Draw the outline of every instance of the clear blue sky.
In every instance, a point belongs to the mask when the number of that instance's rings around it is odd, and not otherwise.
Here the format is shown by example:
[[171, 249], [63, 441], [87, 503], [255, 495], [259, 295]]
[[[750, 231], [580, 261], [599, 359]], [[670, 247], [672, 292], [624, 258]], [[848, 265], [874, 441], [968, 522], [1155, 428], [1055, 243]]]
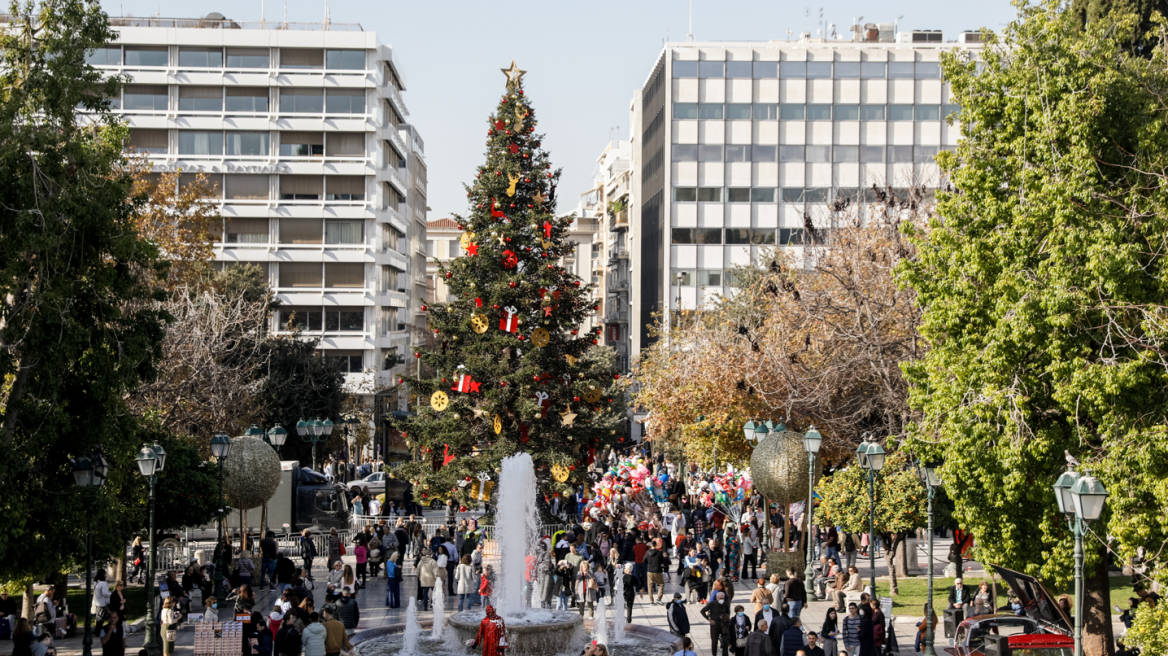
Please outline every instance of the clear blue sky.
[[[511, 3], [476, 1], [365, 2], [336, 0], [329, 3], [333, 22], [357, 22], [393, 48], [407, 82], [406, 103], [426, 143], [431, 220], [467, 210], [462, 184], [470, 180], [485, 151], [486, 119], [498, 101], [505, 79], [499, 70], [513, 59], [528, 72], [524, 79], [554, 164], [564, 170], [558, 210], [571, 211], [579, 194], [589, 188], [597, 157], [610, 138], [628, 138], [628, 102], [647, 76], [665, 38], [683, 42], [688, 30], [688, 0], [561, 0]], [[1008, 0], [951, 3], [920, 0], [844, 0], [827, 5], [739, 0], [693, 0], [693, 33], [697, 41], [731, 40], [760, 41], [786, 38], [788, 31], [814, 33], [821, 23], [834, 23], [842, 37], [857, 16], [864, 22], [894, 22], [899, 18], [902, 29], [941, 29], [950, 41], [958, 31], [984, 27], [998, 31], [1017, 14]], [[215, 0], [195, 3], [170, 0], [101, 0], [110, 15], [199, 17], [215, 10], [234, 20], [259, 20], [262, 0]], [[324, 0], [287, 0], [289, 22], [320, 22], [324, 16]], [[282, 21], [285, 5], [281, 0], [266, 0], [266, 18]]]

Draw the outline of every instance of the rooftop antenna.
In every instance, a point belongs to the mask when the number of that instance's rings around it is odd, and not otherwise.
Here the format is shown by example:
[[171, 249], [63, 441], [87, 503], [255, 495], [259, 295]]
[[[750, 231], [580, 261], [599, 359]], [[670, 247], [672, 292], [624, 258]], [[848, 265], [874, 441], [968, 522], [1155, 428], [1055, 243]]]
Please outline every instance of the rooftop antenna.
[[687, 40], [690, 42], [695, 41], [692, 29], [692, 20], [693, 0], [690, 0], [689, 5], [689, 29], [687, 35]]
[[287, 0], [284, 0], [284, 29], [288, 29], [288, 17]]
[[[904, 18], [904, 15], [900, 15], [902, 16], [898, 16], [895, 22], [894, 27], [894, 35], [898, 34], [899, 32], [899, 23], [900, 19]], [[896, 38], [895, 35], [894, 38]]]
[[265, 0], [261, 0], [261, 28], [265, 28], [266, 24]]

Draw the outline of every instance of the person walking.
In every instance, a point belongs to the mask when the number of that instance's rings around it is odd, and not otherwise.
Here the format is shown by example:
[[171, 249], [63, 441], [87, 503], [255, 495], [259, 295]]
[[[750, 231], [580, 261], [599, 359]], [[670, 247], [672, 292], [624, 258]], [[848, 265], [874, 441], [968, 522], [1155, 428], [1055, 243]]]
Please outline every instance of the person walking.
[[415, 567], [415, 571], [418, 581], [419, 609], [423, 611], [429, 610], [434, 591], [438, 578], [438, 567], [428, 548], [422, 548], [418, 563]]
[[769, 606], [773, 604], [774, 600], [771, 592], [766, 588], [766, 579], [760, 578], [757, 581], [757, 586], [751, 593], [750, 601], [753, 605], [753, 611], [756, 615], [762, 611], [764, 606]]
[[[646, 551], [644, 558], [649, 584], [649, 595], [652, 605], [661, 605], [665, 589], [664, 572], [668, 571], [669, 559], [661, 547], [661, 539], [655, 539], [652, 544], [651, 548]], [[656, 589], [656, 597], [654, 600], [654, 589]]]
[[[101, 656], [126, 656], [126, 636], [121, 611], [112, 608], [109, 613], [108, 620], [98, 631], [98, 635], [101, 646]], [[13, 656], [18, 656], [21, 652], [18, 647], [16, 634], [14, 634]], [[27, 620], [22, 619], [17, 622], [24, 622], [25, 626], [29, 626]], [[28, 636], [31, 638], [31, 631]]]
[[400, 565], [391, 559], [386, 561], [385, 568], [387, 578], [386, 591], [386, 608], [400, 608], [400, 579], [398, 575], [400, 571]]
[[711, 647], [710, 652], [712, 656], [716, 655], [720, 639], [722, 643], [721, 648], [721, 656], [728, 656], [730, 623], [730, 607], [724, 592], [718, 591], [714, 600], [708, 603], [701, 609], [700, 614], [709, 622], [710, 628]]
[[622, 583], [622, 594], [624, 598], [626, 618], [626, 623], [631, 623], [637, 585], [637, 581], [632, 563], [627, 563], [623, 566]]
[[470, 555], [461, 555], [455, 574], [456, 589], [459, 599], [458, 612], [470, 609], [473, 595], [476, 589], [476, 585], [479, 579], [470, 563], [471, 559]]
[[303, 652], [303, 656], [326, 656], [326, 650], [327, 630], [321, 622], [319, 613], [313, 612], [309, 614], [309, 622], [306, 626], [302, 634]]
[[837, 642], [842, 634], [836, 607], [830, 607], [827, 612], [819, 634], [820, 639], [823, 641], [823, 650], [825, 654], [834, 656], [837, 651]]
[[336, 603], [336, 616], [338, 620], [342, 622], [347, 632], [352, 633], [357, 629], [360, 621], [360, 611], [358, 603], [356, 599], [348, 589], [343, 589], [341, 597]]
[[875, 639], [873, 615], [871, 607], [867, 604], [862, 604], [859, 608], [860, 615], [859, 632], [859, 656], [876, 656], [877, 654]]
[[754, 631], [751, 632], [748, 637], [745, 650], [745, 656], [773, 656], [774, 653], [771, 639], [767, 632], [768, 628], [768, 623], [764, 620], [759, 622]]
[[556, 610], [569, 610], [569, 603], [573, 597], [574, 582], [575, 576], [573, 569], [569, 563], [565, 560], [561, 560], [557, 568], [556, 573], [558, 588], [558, 596]]
[[581, 562], [579, 569], [579, 573], [576, 584], [577, 603], [580, 615], [583, 617], [585, 604], [588, 606], [590, 619], [595, 616], [595, 606], [598, 594], [598, 584], [596, 578], [591, 571], [590, 566], [588, 562]]
[[262, 590], [266, 580], [269, 592], [275, 589], [275, 568], [277, 559], [278, 546], [275, 540], [275, 533], [269, 530], [265, 535], [264, 539], [260, 540], [261, 560], [259, 583], [259, 588]]
[[787, 630], [783, 632], [781, 646], [779, 656], [796, 656], [804, 648], [804, 637], [801, 625], [801, 619], [797, 617], [792, 617], [792, 624]]
[[787, 569], [788, 580], [786, 584], [784, 599], [790, 607], [790, 618], [799, 618], [802, 609], [807, 602], [807, 593], [803, 582], [797, 573], [791, 568]]
[[684, 600], [681, 593], [675, 593], [672, 600], [666, 604], [666, 613], [671, 633], [680, 637], [688, 636], [690, 630], [690, 624], [687, 611]]
[[860, 639], [862, 619], [859, 613], [857, 604], [851, 602], [848, 606], [848, 613], [842, 620], [842, 636], [844, 648], [848, 654], [856, 656], [861, 645]]
[[753, 579], [757, 578], [758, 553], [760, 546], [758, 537], [747, 526], [747, 531], [744, 535], [742, 541], [742, 546], [743, 562], [741, 572], [741, 578], [747, 579], [747, 568], [750, 567], [750, 578]]
[[745, 656], [745, 652], [749, 636], [752, 630], [753, 621], [746, 615], [745, 608], [741, 605], [737, 605], [734, 609], [735, 614], [730, 621], [730, 626], [731, 648], [736, 656]]
[[313, 580], [311, 574], [313, 561], [318, 555], [315, 543], [309, 530], [306, 529], [302, 531], [299, 543], [300, 553], [306, 578]]

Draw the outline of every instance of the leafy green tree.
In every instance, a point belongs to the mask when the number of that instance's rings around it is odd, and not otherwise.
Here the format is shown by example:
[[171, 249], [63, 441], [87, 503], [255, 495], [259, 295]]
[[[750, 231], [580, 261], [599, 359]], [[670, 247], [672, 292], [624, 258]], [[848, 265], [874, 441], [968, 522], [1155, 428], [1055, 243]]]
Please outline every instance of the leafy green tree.
[[[939, 196], [939, 219], [918, 234], [919, 260], [903, 267], [904, 281], [916, 289], [925, 312], [921, 332], [931, 348], [924, 360], [905, 367], [913, 386], [911, 403], [924, 414], [914, 429], [914, 450], [927, 456], [944, 455], [946, 484], [960, 486], [954, 497], [956, 518], [977, 540], [977, 559], [1037, 575], [1055, 587], [1065, 587], [1073, 575], [1072, 535], [1058, 510], [1050, 486], [1066, 467], [1065, 452], [1075, 456], [1112, 491], [1107, 511], [1088, 536], [1085, 616], [1087, 654], [1109, 654], [1112, 646], [1104, 536], [1113, 536], [1123, 558], [1141, 547], [1156, 555], [1168, 541], [1168, 507], [1161, 484], [1168, 474], [1165, 420], [1168, 416], [1168, 372], [1162, 303], [1168, 283], [1163, 244], [1168, 243], [1168, 193], [1162, 183], [1168, 166], [1168, 134], [1163, 89], [1168, 86], [1163, 45], [1146, 57], [1127, 50], [1139, 20], [1136, 16], [1090, 22], [1083, 31], [1054, 1], [1022, 8], [1019, 18], [982, 52], [980, 63], [948, 54], [942, 64], [965, 130], [958, 148], [938, 158], [957, 191]], [[1165, 578], [1163, 562], [1153, 560], [1153, 576]]]
[[[312, 444], [301, 439], [294, 428], [300, 419], [329, 418], [335, 422], [341, 415], [345, 400], [344, 377], [337, 363], [318, 355], [319, 339], [306, 339], [298, 333], [291, 336], [273, 336], [265, 340], [262, 346], [265, 350], [268, 364], [263, 385], [257, 395], [257, 407], [261, 409], [261, 422], [266, 428], [279, 423], [290, 433], [280, 453], [281, 459], [298, 460], [304, 468], [312, 464]], [[334, 430], [329, 441], [316, 445], [318, 468], [328, 450], [341, 444], [343, 431]]]
[[[87, 52], [115, 38], [97, 1], [48, 0], [38, 3], [11, 3], [11, 19], [0, 34], [0, 381], [0, 489], [0, 581], [48, 577], [84, 560], [85, 526], [92, 527], [97, 554], [117, 553], [121, 544], [117, 490], [128, 482], [138, 441], [137, 426], [122, 400], [127, 391], [153, 376], [167, 317], [157, 304], [162, 298], [158, 285], [166, 270], [156, 248], [133, 230], [136, 205], [121, 148], [128, 131], [109, 114], [106, 98], [118, 96], [121, 79], [105, 77], [84, 62]], [[113, 470], [108, 488], [83, 490], [74, 486], [69, 458], [89, 454], [97, 443], [102, 445]], [[78, 107], [94, 112], [82, 121]]]
[[[417, 397], [417, 416], [400, 426], [422, 458], [402, 469], [404, 474], [421, 485], [419, 502], [431, 495], [449, 494], [467, 501], [469, 486], [458, 487], [482, 471], [493, 471], [503, 458], [524, 450], [533, 456], [542, 489], [587, 482], [584, 466], [588, 458], [620, 439], [609, 430], [596, 430], [613, 424], [614, 399], [612, 361], [585, 356], [599, 338], [579, 327], [595, 310], [586, 285], [559, 262], [575, 252], [575, 242], [566, 239], [572, 218], [556, 217], [554, 197], [558, 171], [554, 171], [535, 128], [537, 117], [516, 71], [509, 74], [506, 90], [488, 123], [486, 161], [467, 190], [471, 213], [457, 219], [464, 230], [465, 254], [438, 268], [450, 292], [451, 302], [430, 306], [430, 326], [439, 345], [417, 353], [435, 376], [404, 379]], [[563, 467], [568, 475], [552, 476]]]
[[1168, 16], [1168, 3], [1163, 0], [1072, 0], [1069, 6], [1069, 10], [1078, 26], [1085, 26], [1092, 23], [1107, 24], [1113, 11], [1120, 15], [1134, 15], [1139, 19], [1137, 32], [1128, 34], [1138, 52], [1150, 52], [1153, 43], [1149, 41], [1147, 36], [1156, 26], [1154, 19], [1155, 15]]
[[1168, 605], [1159, 604], [1154, 607], [1143, 602], [1136, 611], [1132, 625], [1123, 638], [1126, 647], [1139, 649], [1141, 654], [1168, 654]]

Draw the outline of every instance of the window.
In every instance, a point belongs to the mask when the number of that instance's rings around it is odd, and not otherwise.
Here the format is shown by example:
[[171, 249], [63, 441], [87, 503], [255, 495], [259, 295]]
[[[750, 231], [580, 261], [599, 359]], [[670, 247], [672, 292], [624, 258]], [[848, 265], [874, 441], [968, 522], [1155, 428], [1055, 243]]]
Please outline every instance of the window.
[[328, 89], [326, 101], [326, 112], [332, 114], [365, 114], [365, 91], [361, 89]]
[[854, 121], [859, 120], [859, 105], [834, 105], [834, 112], [835, 120], [840, 121]]
[[270, 134], [266, 132], [254, 131], [256, 132], [226, 132], [226, 154], [232, 156], [268, 156], [270, 152]]
[[753, 120], [774, 120], [778, 118], [778, 107], [776, 104], [764, 103], [758, 103], [753, 106]]
[[802, 162], [806, 161], [805, 151], [805, 147], [800, 145], [784, 145], [779, 147], [779, 162]]
[[698, 190], [698, 202], [721, 202], [721, 197], [722, 187], [700, 187]]
[[889, 146], [887, 161], [891, 163], [908, 163], [913, 161], [913, 146]]
[[258, 68], [269, 68], [270, 64], [269, 50], [265, 48], [227, 48], [227, 54], [226, 59], [228, 68], [243, 68], [247, 69]]
[[751, 104], [730, 104], [726, 106], [726, 118], [730, 120], [751, 120]]
[[168, 109], [168, 91], [166, 85], [126, 85], [123, 90], [123, 108], [127, 111], [164, 111]]
[[674, 144], [672, 148], [672, 161], [677, 162], [692, 162], [697, 161], [697, 153], [698, 146], [695, 144]]
[[328, 50], [326, 53], [326, 68], [332, 70], [364, 70], [366, 62], [366, 54], [364, 50]]
[[745, 244], [758, 245], [774, 245], [775, 234], [773, 229], [760, 229], [736, 228], [726, 230], [726, 244], [741, 245]]
[[882, 62], [863, 62], [861, 65], [861, 77], [864, 79], [882, 79], [886, 78], [886, 64]]
[[832, 76], [832, 64], [827, 62], [807, 62], [807, 79], [830, 79]]
[[723, 147], [720, 145], [698, 145], [698, 162], [707, 162], [714, 161], [718, 162], [723, 161]]
[[772, 79], [778, 77], [778, 62], [753, 62], [753, 77], [756, 79]]
[[961, 109], [960, 105], [956, 104], [947, 104], [943, 106], [942, 116], [947, 119], [950, 115], [954, 115], [959, 114]]
[[677, 202], [689, 202], [696, 201], [696, 188], [682, 187], [674, 187], [674, 196], [673, 200]]
[[779, 230], [779, 245], [803, 245], [805, 230], [801, 228], [784, 228]]
[[697, 282], [698, 286], [721, 286], [723, 278], [721, 269], [699, 269], [697, 272]]
[[268, 200], [270, 195], [269, 190], [269, 175], [244, 175], [240, 174], [232, 175], [225, 175], [224, 185], [225, 189], [225, 198], [229, 200]]
[[185, 131], [179, 131], [179, 155], [213, 156], [223, 156], [223, 133], [218, 131]]
[[223, 111], [223, 89], [219, 87], [181, 86], [179, 90], [179, 111], [218, 112]]
[[724, 77], [724, 63], [716, 61], [702, 61], [698, 63], [698, 78], [720, 78]]
[[859, 202], [861, 197], [860, 190], [856, 188], [835, 188], [833, 191], [833, 198], [837, 200], [842, 200]]
[[889, 79], [914, 79], [915, 67], [913, 62], [889, 62], [888, 67]]
[[804, 202], [804, 188], [781, 188], [781, 201], [789, 203], [800, 203]]
[[671, 276], [673, 286], [690, 287], [695, 286], [697, 278], [697, 271], [693, 269], [672, 269]]
[[853, 163], [859, 161], [859, 153], [858, 146], [834, 146], [834, 162], [839, 163]]
[[775, 188], [762, 187], [751, 188], [750, 199], [753, 202], [758, 202], [771, 203], [775, 202]]
[[916, 79], [941, 79], [941, 74], [940, 66], [938, 62], [918, 62], [915, 67]]
[[168, 150], [168, 131], [164, 129], [153, 129], [131, 128], [127, 148], [139, 153], [154, 154], [166, 154]]
[[226, 87], [226, 112], [269, 112], [269, 93], [267, 88]]
[[253, 218], [233, 217], [227, 219], [225, 228], [226, 238], [225, 243], [267, 243], [269, 239], [269, 222], [267, 218]]
[[915, 120], [922, 121], [935, 121], [940, 119], [940, 107], [937, 105], [915, 105]]
[[699, 104], [699, 119], [722, 119], [724, 106], [720, 104], [701, 103], [703, 104]]
[[677, 244], [722, 244], [722, 233], [721, 229], [713, 228], [672, 228], [672, 243]]
[[805, 62], [783, 62], [780, 67], [780, 77], [785, 78], [806, 78], [807, 66]]
[[330, 157], [363, 157], [365, 153], [365, 134], [360, 132], [338, 132], [327, 134], [326, 155]]
[[828, 121], [832, 120], [832, 106], [827, 104], [808, 104], [806, 112], [807, 120], [812, 121]]
[[325, 271], [325, 288], [362, 288], [364, 284], [364, 264], [358, 263], [326, 263], [324, 267]]
[[861, 66], [860, 62], [837, 62], [834, 67], [835, 69], [835, 77], [838, 79], [859, 79], [861, 71]]
[[864, 163], [880, 163], [884, 161], [885, 147], [881, 146], [860, 146], [860, 161]]
[[318, 332], [323, 330], [323, 313], [320, 307], [305, 308], [295, 307], [279, 308], [279, 330], [297, 329], [312, 332]]
[[167, 47], [130, 46], [125, 46], [125, 66], [131, 66], [154, 67], [164, 67], [168, 65], [168, 51]]
[[186, 68], [218, 68], [222, 67], [223, 61], [223, 52], [221, 48], [188, 48], [184, 47], [179, 49], [179, 67]]
[[222, 195], [222, 175], [217, 173], [180, 173], [178, 183], [180, 190], [194, 183], [202, 178], [207, 188], [211, 190], [212, 198], [220, 198]]
[[755, 145], [751, 147], [751, 158], [753, 162], [776, 162], [776, 146], [772, 145]]
[[324, 153], [324, 138], [323, 133], [315, 132], [281, 132], [279, 152], [281, 157], [321, 157]]
[[383, 362], [382, 369], [387, 370], [405, 362], [404, 357], [400, 357], [398, 354], [398, 347], [392, 347], [387, 349], [383, 349]]
[[831, 161], [831, 146], [816, 145], [805, 147], [806, 153], [806, 157], [805, 161], [811, 163], [826, 163]]
[[860, 108], [860, 120], [867, 121], [880, 121], [885, 120], [886, 109], [885, 105], [862, 105]]
[[317, 491], [314, 502], [317, 510], [327, 513], [334, 513], [340, 510], [344, 510], [338, 499], [338, 496], [335, 490]]
[[363, 373], [363, 353], [359, 352], [339, 351], [322, 351], [326, 362], [338, 367], [339, 371], [343, 373]]
[[935, 146], [914, 146], [914, 163], [932, 163], [939, 152], [939, 147]]
[[746, 61], [730, 61], [726, 63], [726, 78], [752, 78], [752, 62]]
[[727, 190], [728, 202], [750, 202], [750, 188], [730, 188]]
[[747, 162], [751, 161], [751, 146], [747, 145], [727, 145], [725, 148], [725, 161], [730, 162]]
[[365, 197], [365, 176], [334, 176], [326, 176], [326, 183], [327, 191], [326, 200], [337, 201], [363, 201]]
[[436, 257], [436, 240], [426, 240], [426, 255], [431, 258]]
[[806, 115], [806, 106], [801, 104], [789, 104], [785, 103], [780, 105], [780, 120], [804, 120]]
[[909, 121], [913, 120], [913, 105], [905, 104], [888, 105], [888, 120], [893, 121]]
[[322, 220], [310, 218], [294, 218], [284, 217], [279, 220], [279, 244], [322, 244]]
[[300, 175], [282, 175], [279, 179], [280, 199], [285, 200], [319, 200], [323, 193], [322, 176]]
[[85, 59], [86, 64], [93, 66], [117, 66], [121, 64], [122, 58], [122, 51], [120, 46], [108, 46], [97, 48], [88, 52]]
[[675, 120], [680, 119], [698, 119], [698, 105], [695, 103], [673, 103], [673, 117]]
[[323, 102], [322, 89], [298, 89], [286, 88], [280, 90], [280, 111], [291, 113], [323, 113]]
[[287, 69], [321, 69], [323, 66], [323, 51], [318, 49], [306, 49], [282, 48], [280, 51], [280, 67]]
[[698, 75], [698, 62], [694, 61], [674, 61], [672, 66], [673, 78], [696, 78]]
[[340, 331], [359, 332], [364, 330], [364, 311], [361, 309], [352, 310], [348, 309], [335, 309], [329, 308], [325, 310], [325, 323], [324, 330], [330, 332]]
[[392, 267], [383, 265], [381, 268], [382, 274], [382, 291], [398, 290], [404, 292], [404, 290], [398, 288], [398, 271]]

